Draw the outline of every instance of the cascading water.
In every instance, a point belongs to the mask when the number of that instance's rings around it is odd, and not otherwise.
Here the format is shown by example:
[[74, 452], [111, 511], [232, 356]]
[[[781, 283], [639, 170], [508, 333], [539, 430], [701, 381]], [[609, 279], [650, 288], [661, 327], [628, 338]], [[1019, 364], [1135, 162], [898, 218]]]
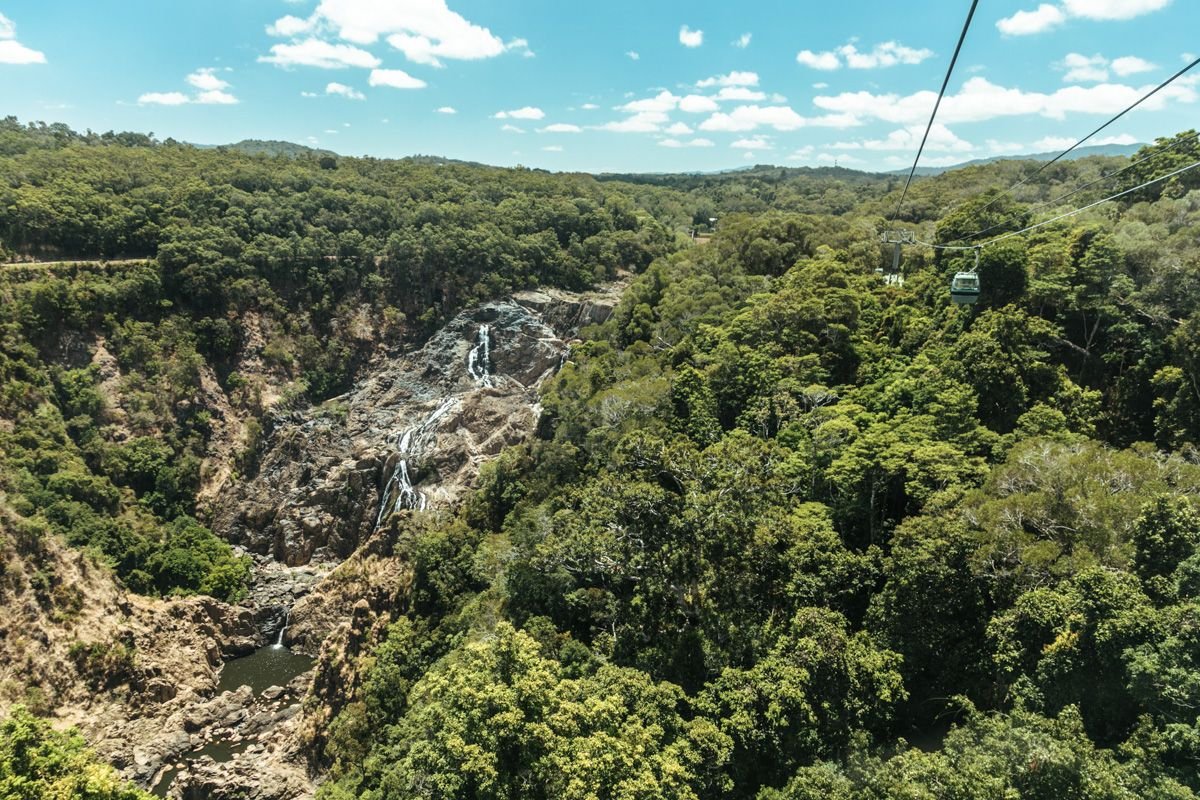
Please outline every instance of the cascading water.
[[277, 636], [276, 642], [272, 645], [276, 648], [280, 648], [284, 647], [284, 636], [290, 620], [290, 607], [285, 613], [285, 618]]
[[385, 487], [375, 527], [378, 528], [390, 513], [406, 508], [424, 510], [427, 505], [427, 496], [413, 486], [409, 472], [409, 462], [412, 458], [420, 456], [430, 440], [439, 420], [458, 404], [458, 397], [445, 398], [421, 423], [402, 431], [396, 439], [397, 463]]
[[484, 323], [478, 328], [477, 342], [468, 355], [468, 373], [477, 385], [484, 387], [493, 387], [490, 371], [490, 326]]

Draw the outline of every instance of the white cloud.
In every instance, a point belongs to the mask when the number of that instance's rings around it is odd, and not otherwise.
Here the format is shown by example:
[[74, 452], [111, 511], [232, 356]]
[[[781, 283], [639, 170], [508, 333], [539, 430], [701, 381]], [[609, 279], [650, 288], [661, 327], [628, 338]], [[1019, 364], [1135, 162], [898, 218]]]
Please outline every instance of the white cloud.
[[142, 94], [137, 101], [139, 105], [159, 105], [176, 106], [186, 104], [190, 102], [190, 98], [185, 94], [181, 92], [152, 92]]
[[625, 55], [632, 60], [636, 61], [640, 59], [640, 54], [636, 51], [629, 50], [631, 51], [627, 51]]
[[760, 91], [753, 90], [742, 87], [731, 87], [723, 87], [714, 98], [718, 101], [733, 101], [758, 102], [766, 99], [766, 94]]
[[1108, 79], [1108, 60], [1101, 55], [1087, 56], [1077, 53], [1070, 53], [1064, 57], [1061, 67], [1067, 71], [1063, 79], [1068, 82], [1100, 82]]
[[753, 138], [744, 138], [736, 140], [731, 143], [730, 147], [738, 149], [749, 150], [769, 150], [774, 149], [774, 145], [766, 139], [762, 137], [757, 137]]
[[670, 148], [703, 148], [715, 146], [715, 143], [708, 139], [704, 138], [696, 138], [686, 141], [682, 141], [677, 139], [670, 138], [664, 139], [658, 141], [659, 146]]
[[309, 20], [299, 18], [292, 15], [287, 15], [278, 19], [272, 24], [267, 26], [266, 31], [268, 35], [279, 37], [293, 37], [303, 33], [309, 32], [313, 26]]
[[400, 89], [419, 89], [424, 88], [428, 85], [424, 80], [413, 77], [403, 70], [395, 69], [372, 69], [368, 81], [370, 87], [383, 86]]
[[184, 80], [198, 91], [192, 97], [180, 91], [143, 93], [138, 99], [138, 105], [155, 105], [178, 106], [191, 103], [205, 105], [233, 105], [239, 102], [235, 95], [225, 90], [231, 87], [229, 83], [216, 75], [216, 68], [200, 68], [187, 75]]
[[514, 125], [510, 124], [506, 124], [501, 127], [501, 131], [519, 134], [525, 133], [524, 129]]
[[686, 24], [681, 26], [679, 33], [679, 42], [686, 47], [693, 48], [701, 46], [703, 42], [703, 30], [692, 30]]
[[229, 83], [217, 76], [215, 68], [201, 68], [188, 75], [186, 79], [189, 84], [198, 89], [204, 91], [219, 91], [229, 88]]
[[812, 88], [819, 90], [823, 90], [828, 88], [829, 84], [825, 82], [819, 82], [812, 84]]
[[838, 70], [841, 66], [841, 62], [836, 53], [830, 52], [816, 53], [807, 49], [799, 52], [796, 57], [797, 62], [803, 65], [818, 70], [827, 71]]
[[365, 95], [361, 92], [349, 86], [336, 82], [329, 82], [324, 90], [327, 95], [339, 95], [354, 100], [361, 100], [365, 99]]
[[220, 90], [202, 91], [195, 97], [194, 102], [199, 104], [216, 105], [233, 105], [239, 102], [235, 96], [228, 92]]
[[1170, 4], [1171, 0], [1063, 0], [1062, 6], [1058, 6], [1048, 3], [1042, 3], [1035, 10], [1017, 12], [1010, 17], [999, 19], [996, 27], [1005, 35], [1029, 35], [1043, 32], [1062, 24], [1070, 17], [1097, 20], [1126, 20], [1161, 9]]
[[796, 130], [806, 125], [807, 121], [788, 106], [765, 106], [749, 105], [739, 107], [728, 113], [721, 112], [714, 114], [699, 125], [700, 129], [707, 131], [745, 132], [765, 126], [782, 131]]
[[[976, 75], [967, 80], [957, 94], [949, 95], [943, 100], [938, 118], [947, 124], [982, 121], [1009, 116], [1036, 115], [1059, 119], [1073, 113], [1100, 114], [1116, 113], [1140, 98], [1149, 89], [1116, 84], [1103, 83], [1088, 87], [1068, 86], [1047, 94], [1000, 86]], [[923, 123], [927, 120], [936, 98], [936, 92], [924, 91], [905, 96], [858, 91], [829, 96], [816, 96], [813, 101], [818, 108], [854, 119], [874, 119], [903, 124]], [[1142, 105], [1145, 110], [1161, 109], [1171, 102], [1190, 103], [1197, 101], [1197, 90], [1191, 86], [1176, 84], [1164, 89]]]
[[1125, 20], [1165, 8], [1172, 0], [1064, 0], [1064, 7], [1070, 15], [1095, 20]]
[[1013, 36], [1037, 34], [1062, 24], [1066, 20], [1066, 16], [1060, 8], [1048, 3], [1042, 3], [1038, 8], [1031, 11], [1018, 11], [1010, 17], [1000, 19], [996, 24], [1002, 34]]
[[354, 45], [372, 45], [382, 38], [413, 62], [440, 67], [442, 59], [473, 60], [494, 57], [510, 50], [517, 50], [532, 55], [526, 40], [518, 38], [506, 43], [486, 28], [471, 22], [449, 8], [444, 0], [406, 0], [402, 2], [373, 2], [369, 0], [321, 0], [313, 14], [304, 20], [290, 14], [280, 18], [267, 29], [270, 35], [289, 37], [316, 32], [328, 33]]
[[683, 122], [677, 122], [664, 129], [664, 133], [674, 136], [690, 135], [694, 132], [692, 128]]
[[0, 12], [0, 64], [21, 65], [46, 63], [46, 58], [43, 52], [32, 49], [16, 41], [16, 24], [9, 18]]
[[550, 145], [540, 148], [544, 151], [549, 152], [563, 152], [563, 147], [559, 145]]
[[733, 45], [738, 48], [743, 49], [747, 48], [751, 42], [752, 37], [752, 33], [743, 33], [738, 39], [734, 40]]
[[642, 111], [620, 121], [610, 122], [600, 126], [600, 130], [622, 133], [649, 133], [658, 132], [664, 124], [669, 121], [669, 116], [663, 111]]
[[600, 107], [596, 104], [592, 103], [586, 103], [579, 106], [583, 110], [596, 110]]
[[450, 115], [457, 114], [457, 110], [450, 106], [443, 106], [435, 110], [435, 113]]
[[871, 51], [865, 52], [859, 51], [853, 43], [848, 43], [832, 50], [818, 53], [808, 50], [804, 50], [797, 54], [796, 60], [803, 65], [819, 70], [828, 71], [839, 69], [843, 64], [852, 69], [867, 69], [886, 68], [902, 64], [918, 64], [934, 55], [932, 50], [912, 48], [895, 41], [888, 41], [876, 45]]
[[797, 161], [800, 160], [808, 160], [814, 151], [814, 147], [811, 145], [807, 145], [797, 149], [797, 150], [785, 157], [789, 160]]
[[1116, 74], [1123, 77], [1134, 74], [1150, 71], [1156, 69], [1156, 65], [1138, 57], [1132, 56], [1126, 56], [1114, 59], [1111, 63], [1111, 67]]
[[530, 106], [526, 106], [518, 109], [498, 112], [492, 117], [499, 119], [542, 120], [546, 114], [539, 108]]
[[313, 38], [309, 38], [299, 42], [272, 45], [270, 56], [260, 56], [257, 61], [274, 64], [281, 67], [309, 66], [327, 69], [336, 69], [349, 67], [374, 68], [382, 61], [366, 50], [346, 44], [335, 44]]
[[554, 123], [539, 129], [539, 132], [546, 133], [582, 133], [582, 128], [574, 124], [558, 123]]
[[723, 87], [734, 87], [739, 86], [752, 87], [758, 85], [760, 79], [757, 73], [750, 71], [733, 71], [727, 74], [711, 77], [700, 81], [696, 84], [698, 88]]
[[[920, 144], [925, 128], [922, 124], [892, 131], [886, 138], [879, 140], [866, 140], [861, 143], [863, 150], [896, 150], [915, 151]], [[930, 129], [925, 148], [930, 152], [968, 152], [974, 149], [973, 145], [960, 138], [942, 123], [935, 123]], [[847, 145], [834, 145], [836, 149]]]
[[320, 96], [320, 94], [316, 92], [302, 91], [300, 96], [307, 98], [315, 98]]
[[693, 94], [681, 98], [678, 103], [678, 108], [682, 111], [689, 113], [708, 113], [719, 110], [719, 106], [716, 101], [709, 97]]
[[620, 107], [620, 110], [632, 113], [636, 113], [648, 111], [653, 112], [661, 112], [673, 110], [677, 107], [681, 98], [664, 89], [653, 98], [642, 99], [630, 102]]
[[[1035, 142], [1031, 145], [1034, 149], [1049, 151], [1064, 150], [1075, 144], [1077, 140], [1072, 138], [1064, 137], [1047, 136]], [[1129, 145], [1136, 144], [1138, 140], [1130, 134], [1123, 134], [1090, 140], [1085, 144], [1089, 146], [1120, 145]]]

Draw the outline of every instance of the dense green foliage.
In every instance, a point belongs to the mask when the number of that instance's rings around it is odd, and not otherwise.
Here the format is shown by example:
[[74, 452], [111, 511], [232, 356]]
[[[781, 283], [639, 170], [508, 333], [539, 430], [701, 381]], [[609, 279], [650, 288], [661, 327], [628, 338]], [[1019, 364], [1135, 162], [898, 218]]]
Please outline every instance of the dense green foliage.
[[[546, 392], [540, 438], [491, 463], [459, 519], [413, 524], [401, 540], [416, 568], [418, 598], [367, 662], [364, 687], [339, 718], [326, 751], [334, 772], [325, 797], [834, 798], [1189, 798], [1200, 790], [1200, 590], [1195, 336], [1200, 250], [1190, 232], [1200, 221], [1200, 192], [1183, 182], [983, 250], [979, 266], [985, 292], [974, 309], [952, 306], [945, 287], [963, 258], [910, 248], [902, 287], [873, 272], [884, 260], [870, 215], [888, 186], [863, 179], [826, 187], [859, 195], [855, 213], [800, 213], [768, 207], [722, 217], [712, 241], [658, 260], [634, 281], [613, 318], [590, 334]], [[973, 168], [919, 183], [913, 213], [924, 240], [956, 241], [981, 229], [1012, 230], [1034, 218], [1027, 208], [1121, 161], [1100, 159], [1051, 168], [1053, 184], [993, 205], [984, 189], [1015, 169], [1007, 163]], [[682, 193], [673, 202], [709, 192], [713, 206], [779, 189], [782, 206], [797, 202], [814, 176], [758, 170], [743, 175], [646, 180]], [[564, 711], [583, 690], [586, 710]]]
[[[2, 487], [19, 512], [107, 555], [127, 581], [148, 591], [237, 592], [237, 563], [192, 516], [211, 426], [193, 399], [209, 373], [251, 412], [254, 394], [230, 364], [254, 325], [268, 330], [274, 367], [300, 403], [340, 392], [375, 342], [354, 337], [356, 314], [398, 345], [417, 341], [459, 305], [532, 284], [581, 286], [627, 269], [637, 274], [611, 320], [592, 329], [545, 391], [539, 436], [485, 466], [476, 492], [457, 513], [394, 516], [394, 551], [412, 564], [413, 589], [382, 640], [355, 664], [362, 677], [313, 759], [331, 771], [324, 798], [763, 798], [1195, 798], [1200, 790], [1200, 365], [1200, 192], [1190, 176], [983, 250], [978, 264], [984, 289], [977, 307], [952, 306], [946, 284], [971, 256], [909, 247], [903, 285], [875, 274], [888, 260], [876, 237], [897, 180], [838, 171], [758, 169], [733, 175], [613, 180], [436, 162], [257, 156], [8, 124], [1, 134], [0, 240], [23, 255], [140, 255], [150, 262], [5, 281], [0, 344]], [[1023, 167], [1018, 161], [976, 166], [918, 182], [908, 212], [923, 241], [958, 242], [980, 230], [1008, 231], [1056, 209], [1032, 207], [1127, 162], [1101, 157], [1054, 165], [1015, 198], [991, 202]], [[124, 375], [127, 413], [114, 430], [110, 378], [69, 356], [86, 337], [102, 337]], [[684, 248], [683, 231], [719, 216], [712, 241]], [[1080, 205], [1113, 190], [1110, 183], [1072, 197]]]
[[149, 795], [120, 780], [115, 770], [99, 762], [85, 750], [83, 739], [75, 733], [61, 733], [52, 729], [48, 723], [33, 716], [21, 706], [15, 706], [0, 723], [0, 799], [9, 800], [148, 800]]

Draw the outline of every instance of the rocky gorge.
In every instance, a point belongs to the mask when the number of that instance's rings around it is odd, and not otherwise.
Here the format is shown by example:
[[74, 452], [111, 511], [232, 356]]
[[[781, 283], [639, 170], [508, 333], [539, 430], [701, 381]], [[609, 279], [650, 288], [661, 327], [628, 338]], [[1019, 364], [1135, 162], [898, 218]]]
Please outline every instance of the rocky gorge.
[[[214, 531], [252, 557], [254, 578], [247, 598], [235, 606], [204, 598], [159, 601], [125, 592], [106, 572], [87, 573], [86, 560], [64, 547], [42, 557], [61, 560], [60, 573], [82, 588], [84, 615], [69, 623], [37, 606], [29, 583], [27, 608], [2, 620], [9, 629], [35, 622], [25, 636], [0, 636], [0, 648], [38, 653], [36, 663], [53, 664], [44, 651], [65, 641], [127, 642], [129, 656], [116, 673], [89, 684], [66, 666], [44, 676], [60, 707], [72, 710], [59, 721], [77, 725], [96, 751], [129, 778], [162, 797], [285, 800], [312, 797], [318, 779], [304, 746], [319, 737], [355, 678], [328, 668], [370, 641], [402, 601], [411, 577], [407, 564], [393, 556], [393, 516], [450, 510], [472, 486], [481, 465], [534, 432], [539, 413], [539, 386], [561, 366], [580, 328], [607, 319], [620, 295], [620, 283], [583, 296], [564, 292], [526, 292], [461, 311], [418, 349], [375, 357], [350, 391], [314, 407], [277, 414], [261, 446], [256, 473], [242, 477], [217, 464], [225, 483], [213, 490], [206, 520]], [[313, 687], [313, 663], [325, 666], [324, 685]], [[0, 678], [18, 682], [16, 658]]]

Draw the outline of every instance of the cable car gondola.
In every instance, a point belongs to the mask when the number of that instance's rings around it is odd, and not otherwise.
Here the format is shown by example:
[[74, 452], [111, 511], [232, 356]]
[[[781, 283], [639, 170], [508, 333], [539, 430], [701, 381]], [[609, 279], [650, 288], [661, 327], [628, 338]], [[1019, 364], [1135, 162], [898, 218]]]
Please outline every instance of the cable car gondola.
[[952, 280], [950, 288], [951, 298], [954, 303], [959, 305], [974, 304], [978, 299], [980, 292], [980, 282], [978, 274], [974, 272], [957, 272]]

